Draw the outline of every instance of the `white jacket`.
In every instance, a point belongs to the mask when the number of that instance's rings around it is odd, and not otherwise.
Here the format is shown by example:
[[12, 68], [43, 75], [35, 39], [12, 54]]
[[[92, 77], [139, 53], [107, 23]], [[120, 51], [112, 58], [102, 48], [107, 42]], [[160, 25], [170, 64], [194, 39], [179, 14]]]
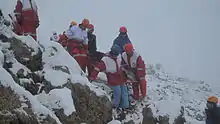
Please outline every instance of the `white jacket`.
[[82, 41], [84, 45], [85, 44], [89, 44], [88, 43], [87, 31], [86, 30], [82, 30], [79, 26], [72, 26], [72, 27], [68, 29], [65, 31], [65, 35], [70, 39], [79, 40], [77, 41]]
[[38, 10], [37, 5], [35, 1], [36, 0], [20, 0], [22, 4], [23, 8], [21, 9], [24, 11], [28, 10], [32, 10], [33, 7], [33, 10], [37, 12], [37, 8]]

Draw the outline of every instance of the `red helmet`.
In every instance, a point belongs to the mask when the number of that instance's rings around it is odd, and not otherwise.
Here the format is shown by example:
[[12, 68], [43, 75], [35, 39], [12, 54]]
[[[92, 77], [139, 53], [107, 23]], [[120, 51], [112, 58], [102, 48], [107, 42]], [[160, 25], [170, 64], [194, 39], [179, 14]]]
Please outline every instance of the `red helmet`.
[[94, 25], [93, 24], [89, 24], [88, 27], [88, 29], [94, 29]]
[[130, 53], [133, 52], [134, 49], [132, 44], [130, 43], [129, 43], [124, 46], [124, 50], [126, 53]]
[[121, 28], [120, 26], [119, 32], [122, 33], [126, 33], [127, 32], [127, 28], [123, 26]]

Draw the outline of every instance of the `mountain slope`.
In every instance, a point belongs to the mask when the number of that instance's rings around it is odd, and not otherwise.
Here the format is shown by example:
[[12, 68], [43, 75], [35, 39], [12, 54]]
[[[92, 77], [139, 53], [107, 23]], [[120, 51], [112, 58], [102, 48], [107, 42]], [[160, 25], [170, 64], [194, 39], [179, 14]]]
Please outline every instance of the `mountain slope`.
[[[133, 122], [136, 124], [142, 123], [145, 124], [153, 124], [157, 122], [160, 124], [169, 123], [180, 124], [184, 124], [184, 122], [188, 124], [203, 124], [205, 120], [204, 110], [206, 106], [206, 100], [208, 96], [213, 95], [219, 96], [219, 92], [214, 92], [210, 86], [203, 81], [193, 81], [186, 78], [177, 77], [165, 72], [162, 68], [157, 65], [150, 64], [147, 69], [148, 71], [147, 80], [148, 78], [148, 98], [144, 99], [144, 100], [137, 103], [133, 111], [128, 113], [124, 117], [120, 118], [123, 123], [129, 123]], [[108, 87], [103, 84], [95, 83], [95, 84], [99, 85], [105, 89], [110, 95], [111, 91]], [[105, 80], [105, 77], [103, 75], [99, 75], [102, 80]], [[128, 86], [131, 92], [131, 88], [132, 87]]]
[[[10, 26], [6, 26], [4, 22], [4, 18], [0, 17], [0, 58], [1, 62], [0, 67], [0, 92], [2, 99], [0, 102], [2, 108], [9, 108], [7, 109], [1, 109], [0, 113], [4, 118], [0, 119], [0, 123], [7, 118], [13, 117], [25, 124], [33, 123], [52, 124], [59, 124], [63, 123], [67, 124], [90, 123], [96, 123], [100, 124], [110, 122], [112, 117], [111, 108], [111, 103], [107, 94], [100, 88], [90, 83], [75, 60], [57, 43], [51, 42], [46, 45], [39, 44], [38, 42], [34, 41], [32, 37], [28, 36], [18, 36], [13, 33]], [[7, 100], [9, 104], [4, 104], [6, 96], [11, 96]], [[8, 119], [6, 123], [15, 123], [16, 121]], [[14, 103], [17, 103], [16, 107]]]

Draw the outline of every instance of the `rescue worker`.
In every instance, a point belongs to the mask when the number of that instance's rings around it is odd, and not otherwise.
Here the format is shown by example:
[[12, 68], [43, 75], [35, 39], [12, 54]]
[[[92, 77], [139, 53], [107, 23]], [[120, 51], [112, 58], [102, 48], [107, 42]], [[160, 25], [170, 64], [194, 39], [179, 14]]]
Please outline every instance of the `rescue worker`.
[[19, 35], [28, 35], [32, 36], [36, 41], [37, 39], [36, 30], [39, 26], [38, 10], [35, 0], [17, 0], [17, 3], [15, 9], [16, 23], [15, 28], [14, 26], [15, 32]]
[[120, 53], [121, 55], [124, 51], [124, 45], [128, 43], [132, 43], [131, 42], [128, 36], [127, 32], [127, 28], [123, 26], [121, 28], [120, 26], [119, 33], [118, 37], [114, 40], [113, 45], [118, 44], [116, 45], [120, 46]]
[[75, 58], [75, 59], [78, 63], [83, 71], [84, 71], [85, 73], [88, 60], [87, 54], [88, 50], [88, 40], [86, 28], [87, 28], [89, 24], [89, 20], [87, 19], [85, 19], [78, 25], [73, 26], [66, 31], [62, 34], [58, 35], [56, 34], [51, 37], [51, 40], [56, 41], [60, 43], [65, 40], [68, 42], [67, 49], [67, 50], [71, 56]]
[[120, 109], [118, 108], [127, 109], [129, 106], [128, 95], [128, 91], [124, 81], [125, 81], [122, 70], [121, 71], [120, 64], [121, 63], [120, 60], [122, 60], [118, 56], [120, 52], [120, 47], [117, 45], [113, 45], [109, 53], [107, 53], [107, 55], [103, 57], [101, 61], [95, 66], [94, 70], [89, 78], [90, 78], [91, 81], [96, 80], [97, 76], [99, 72], [103, 72], [105, 73], [107, 77], [107, 81], [108, 85], [112, 88], [113, 92], [113, 108]]
[[93, 71], [94, 67], [94, 65], [100, 61], [101, 61], [101, 59], [104, 55], [104, 53], [97, 51], [96, 39], [96, 35], [94, 33], [93, 35], [94, 29], [94, 25], [90, 24], [88, 26], [88, 60], [89, 58], [88, 63], [87, 69], [88, 71], [88, 76], [90, 76], [92, 71]]
[[77, 25], [77, 21], [76, 23], [73, 19], [73, 22], [72, 20], [69, 26], [70, 29], [71, 27]]
[[[68, 45], [68, 40], [64, 40], [59, 42], [66, 50]], [[74, 20], [72, 21], [71, 22], [68, 29], [66, 30], [68, 30], [72, 27], [77, 25], [77, 21], [76, 23]], [[65, 34], [65, 31], [62, 33]]]
[[[129, 72], [133, 74], [134, 75], [134, 79], [132, 84], [133, 92], [133, 96], [135, 100], [140, 100], [138, 99], [143, 98], [146, 96], [147, 84], [147, 82], [145, 78], [146, 72], [145, 64], [142, 58], [134, 49], [132, 44], [131, 43], [124, 45], [124, 53], [122, 53], [122, 61], [121, 65], [123, 68], [125, 72]], [[142, 95], [140, 98], [139, 94], [139, 90], [140, 90]]]
[[210, 96], [207, 101], [206, 106], [207, 108], [205, 109], [206, 117], [206, 124], [220, 124], [220, 107], [216, 106], [218, 105], [218, 98], [214, 96]]

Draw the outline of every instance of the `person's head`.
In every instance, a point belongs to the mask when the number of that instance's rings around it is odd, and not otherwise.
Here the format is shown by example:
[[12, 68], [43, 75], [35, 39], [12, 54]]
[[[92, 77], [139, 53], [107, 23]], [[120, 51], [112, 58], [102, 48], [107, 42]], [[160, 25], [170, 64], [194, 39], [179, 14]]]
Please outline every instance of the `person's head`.
[[126, 35], [127, 33], [127, 28], [123, 26], [119, 28], [119, 31], [120, 35]]
[[93, 33], [94, 31], [94, 25], [93, 24], [89, 24], [88, 27], [88, 31], [89, 33]]
[[112, 46], [110, 51], [110, 55], [114, 56], [118, 56], [120, 54], [120, 50], [121, 50], [120, 46], [119, 46], [115, 44], [115, 45]]
[[124, 50], [128, 56], [132, 56], [133, 54], [134, 49], [132, 44], [130, 43], [126, 44], [125, 43]]
[[83, 30], [87, 30], [85, 29], [87, 28], [89, 24], [89, 20], [88, 19], [84, 19], [81, 23], [80, 25], [79, 23], [79, 27]]
[[209, 98], [208, 96], [207, 104], [206, 105], [208, 109], [212, 109], [216, 107], [218, 103], [218, 98], [215, 96], [210, 96]]
[[70, 27], [74, 26], [78, 24], [74, 21], [71, 21], [69, 28], [72, 28]]

